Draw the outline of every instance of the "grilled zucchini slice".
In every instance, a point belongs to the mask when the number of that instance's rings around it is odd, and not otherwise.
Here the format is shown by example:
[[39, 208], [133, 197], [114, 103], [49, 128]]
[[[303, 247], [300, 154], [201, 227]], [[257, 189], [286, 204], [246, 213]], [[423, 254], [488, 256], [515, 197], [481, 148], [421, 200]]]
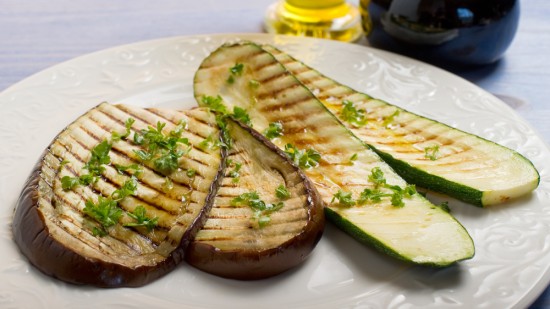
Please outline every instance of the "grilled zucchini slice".
[[[300, 166], [315, 185], [325, 203], [325, 213], [330, 220], [361, 242], [368, 243], [382, 251], [400, 259], [421, 265], [446, 266], [474, 256], [474, 248], [472, 240], [462, 225], [447, 212], [432, 204], [416, 192], [401, 199], [402, 204], [398, 204], [398, 191], [405, 192], [408, 187], [406, 182], [398, 175], [371, 149], [348, 130], [316, 99], [314, 95], [280, 64], [271, 54], [253, 42], [242, 42], [235, 44], [222, 46], [205, 58], [195, 75], [194, 86], [195, 96], [199, 104], [231, 113], [242, 115], [244, 109], [254, 129], [274, 138], [273, 142], [287, 153]], [[267, 133], [276, 132], [281, 129], [283, 135]]]
[[407, 181], [428, 189], [446, 194], [471, 204], [481, 207], [501, 203], [529, 193], [538, 186], [540, 176], [531, 162], [519, 153], [490, 141], [407, 111], [403, 109], [354, 90], [335, 81], [270, 45], [263, 45], [264, 49], [269, 52], [292, 74], [315, 94], [316, 98], [350, 130], [369, 145]]

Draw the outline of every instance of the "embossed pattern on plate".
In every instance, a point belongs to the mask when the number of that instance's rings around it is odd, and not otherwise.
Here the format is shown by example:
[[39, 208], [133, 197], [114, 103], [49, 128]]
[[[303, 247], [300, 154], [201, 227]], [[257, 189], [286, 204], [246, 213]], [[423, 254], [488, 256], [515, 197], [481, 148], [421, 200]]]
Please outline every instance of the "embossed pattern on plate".
[[[0, 251], [0, 308], [84, 308], [109, 306], [171, 308], [259, 307], [363, 308], [453, 308], [460, 307], [501, 308], [526, 307], [546, 286], [550, 278], [550, 206], [549, 149], [533, 129], [501, 101], [476, 86], [437, 68], [400, 56], [361, 46], [322, 40], [255, 34], [238, 34], [168, 38], [117, 47], [81, 57], [53, 67], [28, 78], [0, 94]], [[482, 136], [517, 150], [532, 160], [541, 173], [541, 186], [531, 195], [505, 205], [482, 210], [450, 199], [452, 212], [470, 232], [476, 245], [476, 257], [447, 269], [425, 269], [402, 264], [359, 244], [330, 225], [312, 256], [300, 267], [275, 278], [253, 282], [241, 282], [218, 278], [198, 271], [184, 264], [171, 274], [143, 288], [104, 290], [69, 285], [42, 275], [21, 256], [11, 238], [11, 217], [18, 195], [29, 172], [43, 150], [61, 129], [85, 111], [103, 101], [150, 106], [185, 108], [195, 105], [192, 93], [192, 77], [202, 58], [222, 43], [239, 39], [246, 39], [273, 44], [345, 84], [415, 112]], [[449, 199], [430, 193], [429, 198], [436, 202]]]

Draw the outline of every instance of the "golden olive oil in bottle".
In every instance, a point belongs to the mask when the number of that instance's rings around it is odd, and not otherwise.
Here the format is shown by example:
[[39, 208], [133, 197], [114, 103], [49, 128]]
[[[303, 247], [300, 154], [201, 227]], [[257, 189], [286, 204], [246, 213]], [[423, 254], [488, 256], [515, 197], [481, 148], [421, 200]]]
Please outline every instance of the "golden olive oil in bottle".
[[342, 41], [349, 42], [358, 40], [363, 34], [361, 19], [361, 15], [359, 9], [343, 0], [280, 0], [269, 7], [265, 20], [265, 26], [267, 31], [271, 33], [331, 39]]

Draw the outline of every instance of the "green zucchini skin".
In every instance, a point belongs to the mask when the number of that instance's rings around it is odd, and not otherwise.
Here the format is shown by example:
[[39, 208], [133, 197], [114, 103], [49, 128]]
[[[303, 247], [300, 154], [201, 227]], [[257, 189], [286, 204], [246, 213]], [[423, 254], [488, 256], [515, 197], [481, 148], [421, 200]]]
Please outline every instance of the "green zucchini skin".
[[[407, 183], [366, 144], [358, 138], [318, 101], [309, 89], [305, 87], [276, 60], [271, 54], [252, 42], [244, 42], [231, 45], [223, 45], [204, 60], [195, 75], [194, 84], [195, 97], [200, 105], [208, 105], [204, 98], [219, 96], [230, 112], [235, 106], [247, 110], [254, 129], [262, 133], [271, 122], [281, 122], [285, 134], [272, 142], [282, 149], [289, 142], [301, 149], [314, 148], [321, 154], [322, 159], [317, 167], [302, 169], [316, 186], [326, 206], [324, 215], [361, 243], [369, 243], [375, 248], [397, 258], [419, 265], [444, 267], [475, 256], [473, 242], [463, 226], [448, 213], [431, 203], [419, 194], [415, 194], [404, 200], [405, 207], [394, 207], [387, 198], [379, 203], [370, 203], [348, 207], [333, 202], [333, 196], [339, 190], [351, 192], [355, 198], [365, 188], [374, 188], [368, 178], [374, 168], [381, 168], [390, 185], [404, 187]], [[228, 82], [231, 68], [237, 64], [244, 66], [242, 75]], [[258, 89], [250, 90], [249, 81], [257, 81]], [[349, 158], [353, 155], [358, 158], [350, 165]]]
[[408, 182], [416, 184], [426, 189], [452, 196], [462, 201], [478, 207], [484, 207], [482, 200], [483, 198], [483, 192], [461, 184], [454, 182], [448, 180], [420, 169], [414, 167], [404, 161], [396, 159], [390, 154], [385, 152], [380, 151], [374, 147], [372, 147], [384, 161], [388, 163], [396, 172]]
[[[305, 86], [309, 88], [324, 106], [358, 137], [367, 143], [374, 150], [406, 180], [419, 186], [448, 195], [473, 205], [481, 207], [497, 204], [528, 194], [539, 186], [540, 176], [533, 164], [527, 158], [515, 151], [485, 139], [449, 126], [439, 122], [410, 112], [341, 84], [310, 67], [298, 60], [270, 45], [262, 45], [263, 49], [273, 54], [278, 61]], [[342, 117], [342, 103], [346, 100], [353, 103], [357, 108], [374, 111], [366, 113], [369, 120], [367, 126], [355, 126]], [[461, 175], [452, 170], [445, 170], [446, 160], [457, 160], [463, 152], [481, 162], [492, 162], [480, 166], [478, 174], [466, 164], [458, 165], [456, 169], [464, 168], [469, 171]], [[446, 137], [441, 144], [441, 149], [449, 152], [433, 162], [429, 162], [419, 145], [432, 141], [439, 144], [438, 140], [430, 130], [435, 130]], [[391, 113], [398, 113], [392, 123], [404, 132], [396, 133], [382, 125]], [[398, 137], [398, 142], [392, 144], [380, 137], [392, 136]], [[443, 167], [431, 164], [440, 161]], [[485, 177], [483, 182], [480, 177]]]

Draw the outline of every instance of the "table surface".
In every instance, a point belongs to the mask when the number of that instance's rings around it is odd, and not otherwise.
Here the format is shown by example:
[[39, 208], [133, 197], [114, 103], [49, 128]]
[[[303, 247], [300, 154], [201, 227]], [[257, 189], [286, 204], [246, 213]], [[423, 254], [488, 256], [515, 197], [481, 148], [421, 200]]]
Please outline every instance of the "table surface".
[[[92, 1], [80, 0], [0, 0], [0, 82], [0, 91], [29, 76], [51, 66], [84, 54], [119, 45], [157, 38], [185, 35], [223, 33], [254, 33], [263, 32], [263, 16], [266, 9], [273, 0], [235, 0], [231, 1], [213, 0], [192, 1], [188, 0], [138, 0], [128, 1], [96, 0]], [[455, 73], [502, 98], [508, 103], [539, 132], [546, 142], [550, 142], [550, 128], [547, 124], [550, 117], [550, 103], [546, 102], [550, 96], [550, 17], [550, 0], [530, 0], [521, 2], [521, 20], [515, 40], [503, 59], [496, 64]], [[530, 308], [550, 308], [550, 287], [540, 297]]]

